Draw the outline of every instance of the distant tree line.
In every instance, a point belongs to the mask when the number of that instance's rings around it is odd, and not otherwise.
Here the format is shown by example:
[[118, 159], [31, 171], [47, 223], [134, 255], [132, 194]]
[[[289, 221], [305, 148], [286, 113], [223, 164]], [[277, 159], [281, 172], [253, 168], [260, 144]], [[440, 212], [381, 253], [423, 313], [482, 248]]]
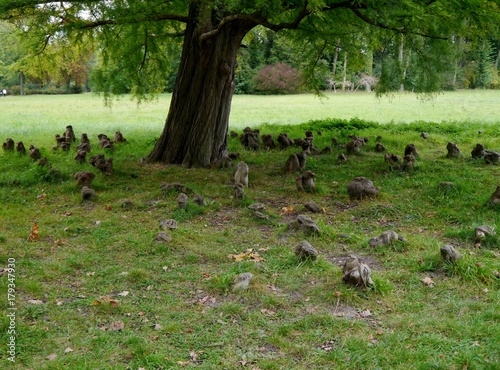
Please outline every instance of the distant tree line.
[[[235, 94], [285, 94], [315, 91], [376, 91], [380, 93], [387, 91], [421, 91], [419, 83], [428, 68], [439, 69], [439, 78], [433, 82], [438, 90], [475, 89], [500, 89], [500, 35], [487, 35], [471, 38], [457, 37], [452, 42], [453, 52], [432, 56], [434, 63], [421, 65], [419, 57], [426, 45], [419, 45], [401, 35], [385, 39], [375, 33], [371, 39], [353, 31], [350, 37], [336, 37], [320, 39], [308, 38], [307, 32], [291, 34], [285, 31], [278, 33], [259, 26], [247, 34], [238, 53], [238, 65], [235, 75]], [[131, 69], [123, 67], [135, 61], [105, 59], [108, 55], [93, 47], [91, 40], [84, 39], [71, 43], [64, 39], [52, 39], [33, 57], [29, 36], [13, 30], [9, 24], [0, 22], [0, 88], [7, 88], [10, 94], [55, 94], [109, 91], [116, 94], [133, 93], [134, 86], [127, 75]], [[164, 63], [161, 68], [170, 72], [159, 77], [152, 93], [173, 91], [179, 62], [181, 44], [173, 41], [165, 52], [168, 67]], [[115, 78], [109, 79], [111, 73]]]

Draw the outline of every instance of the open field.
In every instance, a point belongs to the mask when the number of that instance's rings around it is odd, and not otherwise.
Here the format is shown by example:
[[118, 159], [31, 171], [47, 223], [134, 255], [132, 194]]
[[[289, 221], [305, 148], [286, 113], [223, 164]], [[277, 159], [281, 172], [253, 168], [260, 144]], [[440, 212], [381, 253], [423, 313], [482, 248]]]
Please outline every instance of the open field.
[[[500, 122], [500, 91], [487, 91], [469, 91], [449, 92], [437, 95], [432, 99], [420, 99], [414, 94], [398, 94], [388, 97], [376, 98], [374, 94], [350, 94], [330, 93], [321, 98], [310, 94], [286, 96], [258, 96], [236, 95], [233, 100], [230, 127], [237, 129], [241, 129], [247, 126], [251, 127], [265, 123], [280, 125], [295, 125], [315, 119], [335, 118], [348, 120], [354, 118], [383, 123], [408, 123], [418, 121], [437, 122], [467, 122], [483, 124], [492, 124]], [[103, 125], [112, 129], [160, 132], [166, 117], [170, 101], [170, 94], [160, 95], [156, 101], [143, 103], [139, 106], [127, 96], [113, 102], [111, 108], [105, 107], [101, 97], [91, 94], [73, 96], [35, 96], [27, 97], [11, 96], [0, 99], [0, 106], [2, 114], [2, 130], [14, 130], [11, 136], [43, 133], [46, 128], [59, 127], [71, 124], [77, 127], [83, 126], [88, 131], [99, 130]]]
[[[486, 224], [499, 231], [500, 207], [488, 201], [500, 182], [500, 167], [470, 156], [472, 148], [480, 141], [486, 148], [500, 152], [500, 92], [481, 91], [441, 94], [433, 104], [419, 102], [411, 95], [396, 96], [390, 104], [385, 98], [370, 107], [373, 95], [336, 95], [325, 102], [311, 96], [275, 97], [235, 97], [230, 128], [240, 133], [245, 126], [259, 127], [261, 134], [287, 132], [291, 138], [304, 137], [306, 129], [315, 132], [314, 145], [322, 150], [336, 137], [341, 145], [333, 146], [333, 153], [308, 156], [306, 169], [315, 172], [316, 193], [297, 192], [295, 185], [296, 174], [285, 175], [283, 168], [288, 157], [300, 149], [249, 151], [235, 138], [229, 138], [229, 151], [238, 152], [250, 169], [250, 185], [243, 200], [233, 199], [232, 180], [235, 169], [187, 169], [159, 164], [140, 164], [140, 158], [149, 153], [166, 117], [167, 95], [137, 108], [128, 100], [119, 101], [109, 110], [94, 96], [0, 98], [2, 142], [8, 137], [38, 146], [51, 165], [43, 166], [18, 153], [0, 153], [0, 269], [14, 261], [15, 271], [0, 277], [0, 368], [25, 369], [417, 369], [500, 369], [500, 237], [497, 233], [475, 241], [475, 228]], [[67, 123], [73, 125], [77, 136], [86, 131], [93, 145], [91, 155], [102, 154], [113, 159], [113, 175], [103, 175], [88, 163], [74, 162], [75, 151], [52, 150], [54, 133], [62, 134]], [[370, 265], [375, 286], [367, 290], [342, 282], [342, 264], [351, 253]], [[375, 150], [375, 138], [379, 135], [388, 152], [402, 156], [406, 145], [414, 142], [419, 152], [414, 169], [391, 168]], [[361, 201], [350, 200], [346, 187], [357, 175], [369, 178], [381, 190], [378, 197]], [[80, 170], [95, 172], [92, 188], [98, 193], [92, 202], [83, 202], [72, 175]], [[113, 152], [98, 148], [96, 135], [102, 132], [111, 135], [121, 129], [129, 143], [116, 144]], [[179, 181], [190, 189], [187, 210], [177, 208], [177, 191], [162, 191], [161, 184]], [[300, 214], [311, 216], [322, 232], [312, 236], [288, 227]], [[370, 138], [359, 154], [348, 154], [345, 164], [337, 160], [352, 135]], [[301, 261], [294, 255], [294, 247], [306, 239], [320, 252], [316, 261]], [[369, 240], [390, 229], [407, 238], [387, 246], [369, 247]], [[165, 242], [153, 241], [164, 219], [176, 219], [179, 228], [166, 231], [172, 240]], [[233, 278], [244, 271], [254, 274], [248, 290], [233, 291]], [[442, 260], [439, 248], [447, 244], [455, 247], [463, 257], [454, 264]], [[10, 307], [15, 309], [15, 362], [8, 361], [12, 327]], [[453, 140], [464, 155], [447, 159], [446, 144]], [[247, 207], [257, 202], [265, 205], [263, 220]], [[324, 212], [310, 213], [303, 205], [313, 200]], [[193, 194], [205, 196], [207, 206], [193, 204]], [[36, 222], [39, 237], [29, 237]]]

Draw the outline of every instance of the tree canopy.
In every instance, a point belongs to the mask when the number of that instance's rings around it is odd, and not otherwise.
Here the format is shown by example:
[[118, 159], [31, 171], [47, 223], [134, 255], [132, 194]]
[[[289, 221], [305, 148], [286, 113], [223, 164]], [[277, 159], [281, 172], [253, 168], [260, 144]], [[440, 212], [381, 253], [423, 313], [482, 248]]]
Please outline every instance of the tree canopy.
[[[307, 80], [312, 84], [320, 82], [315, 76], [321, 55], [343, 51], [345, 59], [351, 50], [374, 51], [383, 62], [378, 89], [383, 92], [400, 89], [404, 78], [411, 77], [413, 91], [433, 91], [440, 87], [440, 77], [454, 64], [453, 53], [463, 40], [491, 37], [499, 34], [500, 14], [499, 0], [391, 0], [385, 1], [363, 0], [296, 0], [292, 1], [212, 0], [171, 1], [155, 0], [71, 0], [62, 2], [27, 0], [0, 0], [0, 18], [16, 25], [28, 48], [39, 55], [55, 44], [64, 45], [63, 40], [70, 40], [72, 44], [84, 43], [93, 45], [99, 56], [95, 81], [108, 93], [121, 93], [126, 88], [140, 98], [163, 90], [168, 77], [178, 69], [172, 102], [162, 135], [148, 158], [188, 166], [208, 166], [227, 154], [227, 130], [238, 53], [251, 31], [258, 26], [284, 35], [300, 44], [309, 62], [305, 63]], [[410, 57], [416, 61], [408, 69]], [[411, 54], [405, 56], [404, 50], [411, 50]]]

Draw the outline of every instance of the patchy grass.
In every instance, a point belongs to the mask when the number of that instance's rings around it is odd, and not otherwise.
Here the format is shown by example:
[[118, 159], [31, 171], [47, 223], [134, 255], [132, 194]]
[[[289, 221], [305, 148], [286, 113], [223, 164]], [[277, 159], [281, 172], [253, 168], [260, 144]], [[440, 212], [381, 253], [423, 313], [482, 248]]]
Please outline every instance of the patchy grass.
[[[472, 122], [444, 123], [379, 124], [359, 119], [347, 121], [328, 119], [290, 126], [260, 125], [261, 134], [287, 132], [292, 138], [303, 137], [306, 129], [323, 132], [314, 139], [320, 149], [330, 144], [333, 135], [345, 144], [353, 133], [370, 139], [358, 155], [349, 155], [347, 163], [338, 163], [337, 155], [346, 151], [337, 145], [332, 154], [308, 157], [307, 168], [316, 173], [317, 194], [296, 193], [294, 175], [284, 175], [282, 169], [288, 156], [299, 149], [252, 152], [242, 148], [237, 138], [229, 139], [230, 151], [238, 151], [250, 168], [250, 186], [243, 201], [232, 200], [231, 181], [235, 168], [217, 170], [191, 169], [155, 164], [141, 165], [139, 160], [151, 149], [157, 130], [135, 128], [128, 132], [116, 122], [87, 127], [84, 122], [71, 121], [78, 136], [85, 129], [94, 145], [92, 155], [102, 153], [113, 158], [115, 174], [105, 177], [87, 163], [80, 165], [73, 160], [74, 152], [52, 152], [52, 134], [63, 131], [67, 121], [53, 119], [57, 126], [44, 124], [31, 133], [8, 126], [6, 130], [13, 139], [36, 144], [59, 172], [57, 176], [18, 153], [0, 153], [0, 219], [0, 267], [6, 266], [9, 258], [16, 258], [16, 364], [9, 364], [4, 346], [0, 359], [14, 369], [96, 369], [243, 368], [270, 369], [338, 368], [353, 369], [495, 369], [500, 361], [500, 277], [500, 249], [498, 236], [490, 236], [475, 247], [474, 228], [481, 225], [500, 226], [500, 212], [486, 203], [498, 184], [499, 167], [471, 159], [469, 153], [478, 141], [490, 149], [500, 150], [497, 128]], [[365, 291], [342, 283], [341, 265], [349, 253], [356, 253], [371, 267], [375, 288]], [[402, 155], [406, 144], [414, 142], [420, 154], [413, 171], [389, 170], [381, 154], [374, 151], [375, 137], [380, 135], [389, 152]], [[368, 177], [382, 190], [379, 197], [361, 202], [350, 202], [346, 185], [356, 176]], [[176, 192], [163, 193], [160, 185], [177, 181], [187, 186], [209, 202], [205, 207], [190, 203], [187, 210], [177, 210]], [[97, 193], [95, 201], [83, 204], [72, 174], [86, 169], [97, 173], [92, 185]], [[310, 237], [288, 230], [286, 225], [302, 212], [311, 216], [322, 230], [321, 235]], [[110, 134], [120, 128], [130, 142], [105, 153], [97, 148], [97, 132]], [[0, 277], [1, 307], [0, 340], [8, 344], [7, 274]], [[390, 228], [408, 239], [388, 247], [369, 248], [367, 240]], [[299, 262], [292, 251], [301, 240], [307, 240], [321, 253], [316, 261]], [[173, 239], [165, 243], [152, 240], [160, 230], [160, 221], [175, 218], [179, 228], [167, 232]], [[445, 244], [452, 244], [463, 256], [454, 266], [441, 261], [439, 248]], [[233, 278], [244, 271], [254, 274], [248, 291], [233, 292]], [[455, 141], [464, 154], [463, 158], [446, 159], [447, 141]], [[259, 219], [246, 206], [255, 202], [265, 203], [268, 220]], [[315, 201], [326, 213], [312, 215], [304, 210], [306, 201]], [[264, 260], [228, 258], [250, 250]], [[27, 240], [35, 221], [40, 235], [34, 242]], [[441, 181], [454, 182], [454, 187], [439, 187]], [[427, 141], [419, 137], [422, 130], [431, 134]], [[123, 321], [123, 330], [112, 331], [113, 327]], [[431, 277], [432, 288], [421, 281]]]

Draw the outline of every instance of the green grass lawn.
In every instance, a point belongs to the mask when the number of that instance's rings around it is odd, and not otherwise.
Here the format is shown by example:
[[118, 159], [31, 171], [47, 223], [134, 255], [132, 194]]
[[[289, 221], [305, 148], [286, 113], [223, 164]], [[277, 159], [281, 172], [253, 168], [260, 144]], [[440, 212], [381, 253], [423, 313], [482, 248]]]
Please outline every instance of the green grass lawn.
[[[348, 120], [354, 118], [383, 123], [408, 123], [418, 121], [437, 122], [471, 122], [481, 124], [497, 124], [500, 107], [500, 91], [478, 90], [480, 91], [462, 91], [439, 94], [430, 99], [409, 93], [399, 94], [378, 98], [374, 94], [358, 93], [354, 94], [326, 93], [324, 98], [309, 94], [286, 96], [258, 96], [236, 95], [233, 100], [230, 122], [230, 126], [236, 129], [268, 123], [278, 125], [295, 125], [315, 119], [335, 118]], [[70, 123], [76, 127], [81, 127], [90, 132], [97, 131], [104, 126], [112, 130], [117, 129], [143, 131], [155, 133], [161, 132], [167, 113], [170, 102], [170, 94], [160, 95], [157, 100], [138, 105], [128, 97], [124, 97], [117, 101], [113, 101], [111, 107], [106, 107], [101, 97], [91, 94], [84, 95], [48, 96], [32, 96], [28, 97], [10, 96], [0, 99], [0, 106], [2, 114], [2, 131], [6, 134], [28, 136], [32, 134], [45, 133], [51, 126], [55, 129]]]
[[[500, 236], [489, 236], [478, 245], [474, 239], [474, 229], [481, 225], [500, 227], [500, 208], [488, 205], [488, 199], [499, 184], [500, 167], [469, 156], [478, 141], [488, 149], [500, 151], [500, 92], [482, 91], [439, 94], [434, 101], [419, 101], [411, 93], [378, 100], [367, 94], [337, 94], [321, 100], [311, 95], [255, 97], [235, 96], [230, 127], [240, 133], [245, 126], [260, 128], [261, 134], [287, 132], [291, 138], [303, 137], [308, 129], [315, 131], [315, 146], [322, 149], [335, 137], [344, 145], [352, 134], [370, 138], [359, 154], [349, 154], [346, 164], [336, 159], [346, 149], [334, 145], [332, 154], [308, 156], [307, 168], [316, 174], [316, 194], [298, 193], [295, 187], [296, 174], [284, 175], [283, 168], [288, 156], [299, 149], [247, 151], [236, 138], [229, 138], [229, 151], [237, 151], [250, 168], [250, 185], [241, 201], [232, 199], [232, 179], [235, 169], [187, 169], [159, 164], [139, 164], [161, 132], [169, 99], [168, 95], [138, 107], [126, 98], [106, 108], [97, 96], [41, 96], [0, 98], [2, 142], [8, 137], [38, 146], [57, 173], [17, 153], [0, 153], [0, 268], [7, 267], [10, 258], [15, 259], [16, 363], [9, 362], [9, 275], [0, 276], [0, 342], [0, 368], [35, 369], [500, 369]], [[87, 131], [93, 146], [91, 156], [101, 153], [113, 158], [114, 174], [106, 177], [88, 163], [76, 164], [74, 147], [69, 152], [53, 151], [55, 133], [62, 134], [66, 125], [72, 124], [78, 137]], [[353, 252], [371, 267], [375, 288], [366, 290], [343, 283], [341, 263]], [[413, 170], [390, 169], [380, 153], [374, 152], [375, 138], [380, 135], [388, 152], [402, 156], [406, 145], [414, 142], [420, 154]], [[377, 198], [358, 202], [349, 200], [347, 185], [356, 176], [368, 176], [381, 191]], [[79, 171], [96, 172], [92, 185], [97, 194], [95, 200], [84, 204], [72, 176]], [[286, 226], [300, 214], [309, 215], [321, 229], [321, 235], [309, 236]], [[188, 210], [177, 210], [177, 191], [163, 192], [160, 185], [178, 181], [190, 188]], [[120, 129], [129, 143], [117, 144], [113, 152], [97, 149], [97, 133], [111, 134]], [[384, 247], [369, 247], [368, 240], [392, 229], [408, 240]], [[303, 240], [307, 240], [320, 252], [316, 261], [301, 262], [292, 251]], [[456, 265], [443, 262], [438, 249], [450, 243], [463, 255]], [[176, 219], [178, 228], [169, 232], [170, 242], [153, 241], [165, 219]], [[254, 276], [247, 291], [232, 291], [233, 277], [247, 271]], [[453, 140], [464, 154], [459, 158], [446, 158], [446, 144]], [[257, 202], [265, 204], [267, 219], [258, 218], [247, 206]], [[305, 202], [314, 201], [325, 211], [315, 215], [304, 210]], [[260, 261], [230, 257], [247, 251], [259, 254]], [[200, 207], [191, 201], [195, 193], [203, 195], [209, 204]], [[39, 233], [37, 240], [27, 240], [36, 221]], [[442, 181], [454, 182], [450, 189], [438, 186]], [[423, 131], [430, 133], [427, 141], [419, 136]]]

